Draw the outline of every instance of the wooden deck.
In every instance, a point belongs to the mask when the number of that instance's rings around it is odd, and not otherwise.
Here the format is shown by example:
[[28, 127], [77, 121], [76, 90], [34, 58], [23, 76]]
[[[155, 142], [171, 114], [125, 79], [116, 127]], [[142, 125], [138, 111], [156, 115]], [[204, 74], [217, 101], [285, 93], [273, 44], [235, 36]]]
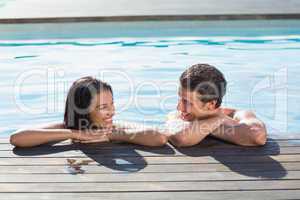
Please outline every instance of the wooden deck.
[[[300, 138], [288, 139], [269, 139], [266, 146], [258, 148], [250, 148], [240, 147], [224, 143], [214, 139], [208, 139], [195, 147], [176, 149], [171, 145], [161, 148], [152, 148], [123, 144], [99, 144], [89, 145], [69, 144], [68, 142], [28, 149], [15, 149], [9, 144], [7, 139], [0, 140], [0, 195], [7, 200], [52, 199], [78, 199], [82, 200], [101, 199], [209, 199], [298, 199], [300, 195]], [[73, 158], [77, 160], [91, 160], [95, 161], [83, 167], [85, 173], [79, 174], [70, 174], [67, 168], [67, 158]]]

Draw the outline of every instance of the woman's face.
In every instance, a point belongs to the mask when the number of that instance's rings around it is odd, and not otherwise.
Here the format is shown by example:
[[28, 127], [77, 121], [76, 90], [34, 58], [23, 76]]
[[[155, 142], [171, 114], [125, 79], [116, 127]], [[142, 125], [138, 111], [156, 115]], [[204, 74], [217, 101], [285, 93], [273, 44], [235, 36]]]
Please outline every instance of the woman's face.
[[90, 107], [89, 106], [90, 118], [93, 124], [93, 126], [99, 126], [103, 127], [108, 128], [112, 127], [113, 123], [113, 117], [115, 113], [115, 109], [113, 99], [112, 93], [109, 91], [105, 91], [98, 93], [92, 100]]

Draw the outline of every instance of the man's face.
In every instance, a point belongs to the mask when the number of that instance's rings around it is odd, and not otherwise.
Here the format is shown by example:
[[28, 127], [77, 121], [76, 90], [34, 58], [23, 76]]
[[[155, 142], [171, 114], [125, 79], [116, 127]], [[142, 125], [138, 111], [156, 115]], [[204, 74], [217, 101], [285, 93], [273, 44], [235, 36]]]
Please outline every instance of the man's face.
[[200, 100], [201, 96], [200, 94], [199, 94], [195, 91], [191, 91], [187, 89], [181, 88], [179, 90], [179, 98], [177, 106], [177, 109], [180, 113], [182, 119], [188, 121], [192, 121], [198, 119], [203, 119], [208, 118], [213, 115], [216, 114], [217, 110], [215, 107], [215, 101], [213, 101], [205, 103]]

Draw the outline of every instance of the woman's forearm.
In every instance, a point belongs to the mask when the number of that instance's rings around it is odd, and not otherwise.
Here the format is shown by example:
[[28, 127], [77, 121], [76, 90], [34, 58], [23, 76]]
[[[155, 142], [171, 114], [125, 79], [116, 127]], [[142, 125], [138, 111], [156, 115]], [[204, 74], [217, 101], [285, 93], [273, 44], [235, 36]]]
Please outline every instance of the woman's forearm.
[[112, 141], [118, 141], [125, 142], [142, 145], [147, 146], [162, 146], [166, 144], [168, 140], [166, 135], [154, 130], [148, 130], [136, 132], [129, 131], [131, 132], [129, 133], [124, 130], [121, 131], [115, 131], [110, 135], [109, 139]]
[[10, 138], [10, 143], [15, 146], [20, 147], [31, 147], [51, 142], [61, 141], [69, 139], [72, 139], [73, 135], [71, 130], [67, 129], [34, 129], [32, 130], [20, 130], [13, 134]]

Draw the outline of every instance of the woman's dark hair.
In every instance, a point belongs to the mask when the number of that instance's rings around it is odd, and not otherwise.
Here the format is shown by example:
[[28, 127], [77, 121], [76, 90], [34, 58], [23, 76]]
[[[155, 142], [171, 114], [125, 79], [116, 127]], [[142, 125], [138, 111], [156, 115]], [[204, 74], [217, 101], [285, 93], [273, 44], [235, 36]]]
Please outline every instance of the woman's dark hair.
[[103, 91], [108, 91], [112, 93], [112, 89], [110, 85], [97, 79], [90, 76], [86, 76], [88, 77], [83, 77], [79, 79], [74, 82], [69, 90], [66, 101], [64, 117], [64, 124], [65, 128], [80, 130], [87, 129], [92, 127], [92, 122], [90, 118], [89, 111], [89, 107], [91, 104], [93, 98], [99, 93]]
[[227, 83], [225, 78], [221, 71], [220, 71], [215, 67], [208, 64], [195, 64], [190, 67], [184, 71], [180, 77], [180, 86], [191, 91], [195, 91], [201, 95], [201, 101], [206, 103], [214, 100], [216, 101], [216, 107], [220, 106], [222, 102], [222, 99], [226, 92], [226, 87]]

